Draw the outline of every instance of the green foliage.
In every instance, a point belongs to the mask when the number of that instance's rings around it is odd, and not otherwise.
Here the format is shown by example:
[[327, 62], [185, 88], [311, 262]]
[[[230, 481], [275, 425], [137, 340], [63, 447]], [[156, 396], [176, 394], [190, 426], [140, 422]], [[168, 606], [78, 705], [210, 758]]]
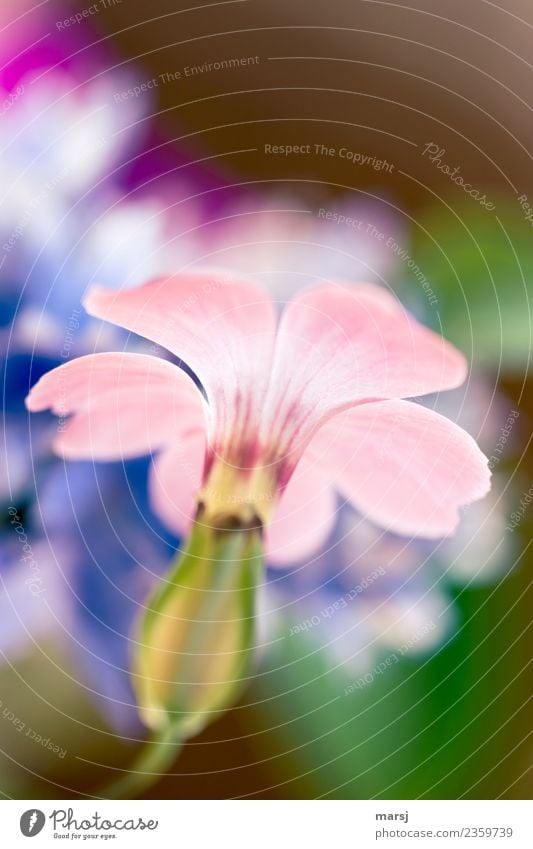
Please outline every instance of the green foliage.
[[[533, 228], [524, 218], [518, 203], [500, 202], [493, 213], [470, 205], [458, 209], [441, 206], [418, 214], [408, 254], [428, 281], [438, 300], [437, 305], [427, 305], [425, 317], [448, 338], [464, 351], [474, 366], [500, 367], [511, 373], [522, 373], [529, 356], [531, 340], [531, 303], [533, 296]], [[399, 266], [400, 286], [405, 285], [421, 304], [428, 302], [420, 281], [405, 259]]]
[[333, 668], [329, 656], [306, 639], [281, 641], [263, 674], [259, 688], [265, 709], [263, 723], [273, 729], [269, 749], [277, 752], [275, 769], [287, 775], [280, 794], [285, 797], [368, 798], [401, 799], [424, 798], [530, 798], [530, 707], [533, 691], [531, 640], [528, 635], [532, 594], [524, 569], [519, 571], [496, 587], [486, 587], [460, 592], [455, 602], [460, 613], [458, 630], [439, 651], [426, 658], [404, 657], [367, 686], [344, 695], [350, 679], [345, 670]]

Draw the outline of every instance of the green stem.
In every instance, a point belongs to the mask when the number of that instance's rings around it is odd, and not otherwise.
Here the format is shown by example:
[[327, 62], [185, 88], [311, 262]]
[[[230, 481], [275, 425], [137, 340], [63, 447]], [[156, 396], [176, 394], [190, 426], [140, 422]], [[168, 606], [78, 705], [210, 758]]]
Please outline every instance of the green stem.
[[171, 727], [164, 732], [152, 735], [145, 743], [135, 759], [127, 770], [123, 770], [121, 775], [102, 788], [99, 792], [102, 798], [113, 799], [124, 799], [137, 798], [164, 777], [170, 767], [176, 759], [181, 749], [181, 742], [175, 739], [176, 734], [174, 729]]

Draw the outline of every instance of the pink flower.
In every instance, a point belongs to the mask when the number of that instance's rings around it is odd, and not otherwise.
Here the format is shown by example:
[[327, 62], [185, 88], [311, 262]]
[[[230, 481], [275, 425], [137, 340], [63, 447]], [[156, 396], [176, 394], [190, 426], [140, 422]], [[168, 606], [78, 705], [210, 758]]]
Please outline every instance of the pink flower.
[[335, 517], [335, 490], [373, 521], [397, 533], [435, 538], [452, 534], [459, 520], [458, 508], [484, 496], [490, 488], [487, 461], [470, 435], [451, 421], [424, 406], [401, 399], [454, 388], [464, 381], [468, 367], [462, 354], [436, 334], [419, 324], [388, 291], [374, 285], [319, 285], [300, 292], [278, 318], [275, 305], [258, 285], [226, 273], [204, 272], [156, 280], [120, 293], [93, 288], [84, 303], [88, 312], [148, 338], [180, 357], [202, 382], [205, 397], [185, 371], [156, 356], [122, 352], [87, 355], [47, 373], [31, 390], [26, 403], [31, 412], [50, 408], [61, 417], [55, 448], [67, 459], [113, 460], [158, 452], [151, 469], [150, 489], [154, 507], [169, 527], [185, 535], [196, 512], [202, 521], [216, 526], [264, 524], [268, 561], [292, 561], [307, 556], [326, 540]]

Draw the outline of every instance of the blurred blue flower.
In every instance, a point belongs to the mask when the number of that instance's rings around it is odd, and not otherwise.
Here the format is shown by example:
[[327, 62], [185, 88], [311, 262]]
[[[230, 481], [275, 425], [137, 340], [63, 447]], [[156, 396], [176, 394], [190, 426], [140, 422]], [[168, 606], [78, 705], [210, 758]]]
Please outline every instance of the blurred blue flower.
[[[107, 465], [63, 464], [51, 451], [58, 422], [47, 414], [29, 418], [23, 403], [29, 388], [45, 372], [69, 358], [103, 347], [136, 347], [135, 340], [113, 330], [105, 336], [84, 314], [79, 302], [93, 275], [110, 286], [135, 281], [135, 275], [159, 272], [156, 246], [161, 242], [153, 203], [123, 201], [129, 191], [115, 168], [139, 137], [135, 124], [141, 114], [138, 104], [120, 112], [112, 108], [112, 94], [120, 80], [77, 88], [77, 80], [58, 71], [23, 82], [21, 95], [4, 117], [0, 129], [0, 169], [3, 197], [0, 216], [0, 349], [4, 416], [1, 476], [2, 521], [0, 529], [0, 649], [9, 661], [28, 651], [45, 651], [46, 639], [56, 639], [72, 650], [81, 685], [99, 700], [108, 718], [118, 729], [140, 729], [128, 678], [130, 631], [135, 614], [155, 577], [164, 570], [178, 542], [159, 526], [146, 501], [146, 462]], [[143, 227], [145, 219], [153, 219], [152, 227]]]

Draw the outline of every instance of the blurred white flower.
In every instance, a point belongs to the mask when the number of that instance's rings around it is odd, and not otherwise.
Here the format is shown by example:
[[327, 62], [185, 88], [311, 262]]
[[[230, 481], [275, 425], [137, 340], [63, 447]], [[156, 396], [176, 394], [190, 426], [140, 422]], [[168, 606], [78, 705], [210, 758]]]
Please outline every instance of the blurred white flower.
[[0, 163], [3, 191], [13, 199], [34, 200], [37, 190], [58, 187], [55, 193], [65, 201], [93, 187], [97, 181], [111, 175], [113, 168], [124, 162], [133, 140], [136, 146], [143, 131], [143, 121], [147, 107], [146, 101], [132, 99], [117, 109], [112, 95], [123, 83], [123, 74], [112, 74], [84, 83], [58, 69], [48, 69], [20, 81], [24, 90], [6, 113], [0, 125]]
[[163, 197], [147, 194], [134, 201], [126, 199], [110, 206], [108, 210], [90, 226], [80, 247], [80, 259], [87, 271], [87, 282], [96, 281], [102, 285], [126, 287], [138, 285], [153, 277], [170, 275], [195, 262], [206, 248], [200, 237], [203, 211], [199, 204], [187, 199], [187, 184], [180, 183], [175, 188], [185, 200], [183, 204], [170, 203], [166, 204]]
[[[394, 261], [394, 256], [373, 233], [371, 229], [398, 237], [402, 230], [401, 224], [384, 203], [339, 200], [327, 207], [308, 203], [290, 194], [264, 193], [255, 194], [228, 207], [209, 227], [205, 227], [204, 252], [198, 256], [196, 264], [208, 264], [235, 269], [260, 279], [273, 295], [283, 301], [290, 299], [298, 289], [312, 281], [327, 280], [383, 280]], [[361, 228], [342, 222], [343, 217], [346, 221], [361, 222]], [[336, 220], [325, 218], [327, 212], [338, 215]]]

